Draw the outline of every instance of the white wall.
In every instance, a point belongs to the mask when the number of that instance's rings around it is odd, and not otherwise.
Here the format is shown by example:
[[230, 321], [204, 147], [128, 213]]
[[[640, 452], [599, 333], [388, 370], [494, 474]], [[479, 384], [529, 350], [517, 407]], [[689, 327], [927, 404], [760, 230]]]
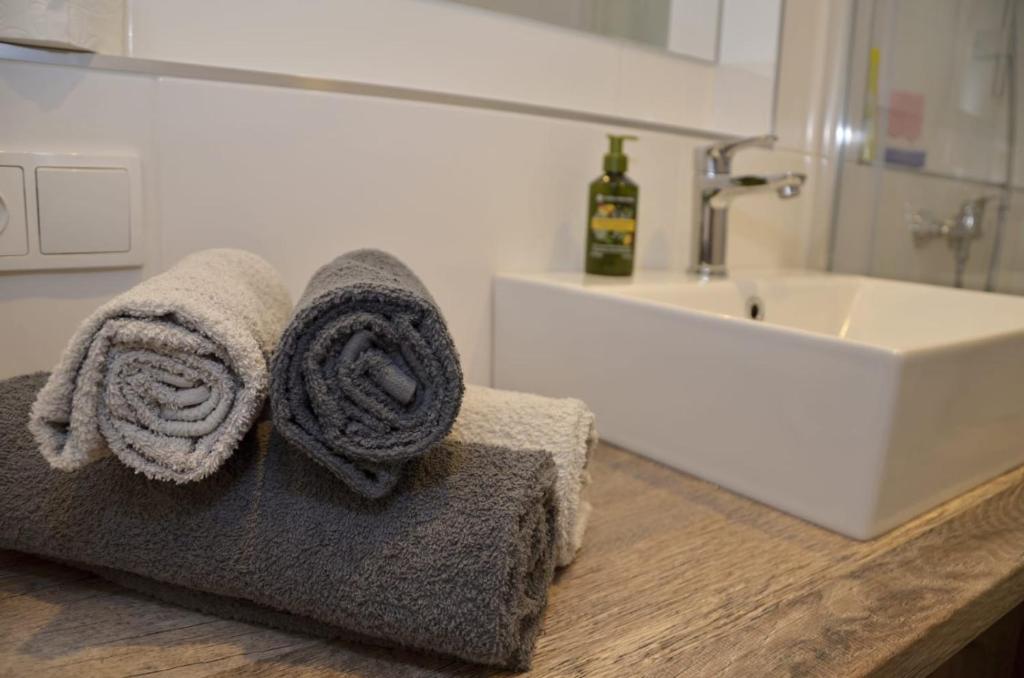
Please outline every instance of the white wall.
[[[963, 201], [983, 195], [995, 195], [998, 191], [994, 187], [958, 179], [920, 175], [914, 172], [880, 168], [849, 161], [843, 169], [837, 216], [835, 267], [841, 271], [952, 286], [955, 272], [953, 253], [944, 240], [936, 239], [921, 247], [915, 245], [905, 219], [906, 208], [927, 209], [942, 218], [954, 215]], [[973, 242], [964, 277], [965, 287], [984, 289], [994, 241], [994, 226], [996, 222], [996, 200], [986, 208], [981, 237]], [[1010, 212], [1009, 224], [1019, 224], [1023, 213], [1019, 207]], [[1014, 289], [1009, 278], [999, 285], [999, 291], [1020, 291], [1019, 283]], [[1004, 242], [1003, 252], [1013, 255], [1013, 238]]]
[[[407, 261], [424, 279], [444, 309], [471, 382], [486, 383], [490, 380], [490, 278], [495, 271], [579, 270], [582, 265], [587, 182], [598, 175], [609, 129], [597, 124], [470, 108], [335, 93], [172, 78], [0, 61], [0, 142], [5, 150], [136, 152], [141, 156], [151, 250], [146, 268], [140, 270], [0, 275], [0, 377], [51, 366], [75, 325], [99, 303], [148, 274], [165, 268], [189, 252], [212, 246], [240, 246], [266, 256], [283, 274], [295, 298], [316, 266], [349, 249], [368, 245], [388, 249]], [[779, 151], [740, 155], [739, 171], [801, 170], [811, 174], [808, 196], [786, 203], [767, 195], [736, 202], [731, 223], [730, 262], [734, 267], [800, 267], [813, 258], [812, 246], [826, 229], [813, 189], [823, 161], [807, 136], [785, 133]], [[629, 172], [641, 185], [638, 261], [645, 268], [683, 268], [688, 257], [692, 152], [707, 139], [639, 131]], [[790, 5], [809, 4], [799, 21], [820, 20], [812, 0], [790, 0]], [[803, 130], [805, 126], [789, 119], [779, 128]]]
[[[51, 151], [59, 149], [82, 152], [137, 154], [142, 158], [145, 220], [150, 232], [159, 223], [158, 198], [153, 180], [156, 173], [153, 109], [157, 84], [150, 79], [118, 74], [101, 74], [81, 69], [64, 69], [0, 62], [0, 149], [7, 151]], [[31, 273], [0, 273], [0, 377], [50, 367], [69, 337], [71, 329], [93, 307], [160, 269], [159, 251], [154, 251], [143, 269], [96, 272]]]

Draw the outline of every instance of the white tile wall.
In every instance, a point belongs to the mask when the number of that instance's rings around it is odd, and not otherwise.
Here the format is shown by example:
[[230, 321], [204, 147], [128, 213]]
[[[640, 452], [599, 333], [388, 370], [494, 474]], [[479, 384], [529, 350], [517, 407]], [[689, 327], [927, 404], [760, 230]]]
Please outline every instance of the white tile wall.
[[[683, 269], [688, 259], [693, 151], [708, 139], [611, 128], [596, 124], [468, 108], [313, 91], [166, 78], [0, 61], [0, 122], [2, 150], [135, 153], [142, 159], [146, 225], [152, 237], [146, 267], [134, 270], [0, 275], [0, 377], [50, 367], [76, 324], [98, 304], [194, 250], [217, 245], [245, 247], [268, 257], [281, 271], [295, 297], [315, 268], [333, 255], [360, 246], [384, 247], [403, 257], [421, 274], [444, 308], [471, 382], [490, 381], [490, 278], [495, 271], [574, 270], [582, 266], [587, 183], [599, 174], [608, 132], [634, 131], [641, 139], [632, 146], [630, 174], [641, 184], [638, 254], [641, 267]], [[830, 88], [825, 68], [808, 70], [807, 57], [827, 47], [816, 33], [832, 16], [815, 0], [787, 0], [776, 116], [782, 151], [741, 154], [736, 168], [746, 172], [804, 170], [812, 177], [803, 197], [786, 203], [765, 195], [736, 202], [731, 222], [730, 262], [734, 268], [821, 265], [831, 194], [819, 178], [828, 168], [814, 140], [828, 106], [794, 105], [793, 100], [828, 103]], [[662, 91], [643, 75], [658, 64], [638, 63], [629, 82], [632, 116], [711, 107], [709, 99], [691, 91]], [[193, 29], [200, 37], [217, 25], [216, 2]], [[549, 58], [588, 60], [585, 44]], [[453, 57], [449, 67], [471, 81], [474, 75]], [[477, 94], [486, 94], [488, 85], [481, 70]], [[154, 3], [150, 6], [173, 12], [175, 3]], [[309, 40], [329, 39], [313, 31]], [[571, 93], [573, 82], [558, 88]]]
[[[366, 246], [385, 247], [410, 262], [429, 284], [446, 311], [471, 380], [489, 380], [490, 346], [490, 276], [499, 270], [578, 270], [582, 263], [586, 184], [599, 173], [607, 129], [601, 126], [504, 113], [313, 92], [168, 79], [161, 82], [158, 124], [164, 253], [168, 262], [196, 248], [241, 243], [267, 257], [285, 273], [293, 294], [299, 294], [310, 272], [330, 253]], [[692, 151], [701, 140], [643, 132], [632, 149], [630, 173], [641, 186], [639, 261], [644, 268], [683, 267], [687, 256]], [[738, 265], [800, 265], [800, 230], [795, 228], [810, 203], [782, 204], [767, 197], [750, 200], [734, 223], [734, 256]], [[773, 169], [802, 164], [803, 156], [788, 153], [747, 159], [748, 169]]]
[[1010, 207], [1002, 240], [994, 282], [996, 290], [1007, 293], [1024, 294], [1024, 228], [1020, 228], [1024, 220], [1024, 190], [1016, 190], [1011, 198]]
[[[601, 125], [516, 114], [314, 91], [107, 73], [0, 61], [0, 123], [21, 150], [81, 151], [135, 151], [142, 157], [148, 226], [156, 246], [144, 271], [0, 275], [0, 310], [5, 328], [0, 334], [0, 376], [50, 367], [75, 324], [103, 300], [189, 252], [209, 246], [240, 246], [264, 255], [281, 270], [296, 297], [313, 270], [331, 256], [355, 247], [376, 246], [395, 251], [421, 274], [445, 310], [471, 382], [490, 381], [490, 277], [498, 270], [575, 270], [582, 264], [587, 183], [599, 174], [608, 131]], [[639, 131], [629, 172], [641, 185], [639, 261], [646, 268], [683, 268], [688, 257], [692, 150], [707, 140]], [[730, 257], [737, 266], [800, 265], [811, 200], [784, 203], [767, 196], [748, 199], [734, 214]], [[752, 154], [742, 161], [743, 171], [794, 169], [811, 163], [802, 153]]]
[[[913, 172], [878, 168], [849, 161], [844, 167], [837, 220], [836, 269], [843, 271], [946, 285], [952, 285], [955, 270], [953, 254], [943, 239], [932, 240], [921, 247], [915, 245], [905, 219], [906, 208], [926, 209], [941, 218], [953, 216], [963, 201], [982, 195], [996, 195], [998, 190], [988, 185], [955, 179], [920, 175]], [[997, 211], [994, 200], [986, 209], [980, 239], [973, 241], [964, 279], [965, 286], [977, 289], [984, 288], [993, 246]], [[1008, 220], [1007, 236], [1003, 246], [1003, 264], [1012, 266], [1016, 259], [1014, 233], [1023, 216], [1019, 199]], [[1015, 279], [1010, 274], [998, 289], [1010, 292]]]
[[[31, 151], [138, 154], [142, 159], [145, 220], [152, 229], [158, 222], [158, 197], [155, 192], [156, 154], [153, 132], [156, 83], [151, 78], [78, 69], [64, 69], [26, 64], [0, 63], [0, 142], [3, 151]], [[50, 367], [75, 326], [89, 310], [159, 269], [159, 253], [155, 247], [143, 269], [100, 272], [24, 273], [0, 274], [0, 377]]]

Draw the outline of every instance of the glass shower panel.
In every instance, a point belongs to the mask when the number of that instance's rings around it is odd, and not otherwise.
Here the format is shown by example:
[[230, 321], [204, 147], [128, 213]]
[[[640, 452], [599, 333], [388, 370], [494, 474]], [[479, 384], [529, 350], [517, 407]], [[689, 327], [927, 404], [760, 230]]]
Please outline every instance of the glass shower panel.
[[1022, 222], [1009, 188], [1019, 151], [1014, 142], [1019, 74], [1014, 67], [1016, 9], [1021, 0], [856, 0], [854, 13], [840, 171], [835, 200], [831, 266], [835, 270], [979, 289], [1015, 287], [1008, 274], [1015, 264], [1011, 255]]

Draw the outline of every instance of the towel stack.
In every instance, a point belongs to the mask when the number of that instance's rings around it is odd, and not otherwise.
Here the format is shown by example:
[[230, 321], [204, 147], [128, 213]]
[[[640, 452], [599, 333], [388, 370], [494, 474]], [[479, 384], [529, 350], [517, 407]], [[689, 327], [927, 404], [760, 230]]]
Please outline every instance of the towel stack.
[[[437, 305], [419, 279], [395, 257], [367, 249], [342, 256], [316, 272], [290, 318], [288, 297], [275, 271], [257, 256], [232, 250], [200, 252], [103, 306], [80, 326], [54, 372], [0, 381], [0, 513], [0, 546], [66, 561], [158, 598], [219, 615], [327, 636], [338, 636], [453, 655], [478, 663], [520, 669], [528, 667], [555, 566], [571, 563], [580, 545], [589, 508], [584, 496], [587, 458], [595, 442], [593, 416], [582, 403], [464, 386], [457, 354]], [[273, 421], [258, 417], [268, 392]]]

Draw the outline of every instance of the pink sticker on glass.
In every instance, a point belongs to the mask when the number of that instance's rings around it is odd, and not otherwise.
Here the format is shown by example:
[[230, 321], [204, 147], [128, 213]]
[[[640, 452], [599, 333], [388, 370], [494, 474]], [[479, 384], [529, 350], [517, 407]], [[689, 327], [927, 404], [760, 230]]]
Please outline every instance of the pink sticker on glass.
[[923, 129], [925, 98], [923, 94], [904, 90], [891, 90], [890, 95], [890, 103], [888, 115], [888, 126], [887, 133], [890, 138], [902, 138], [912, 142], [917, 140], [921, 136]]

